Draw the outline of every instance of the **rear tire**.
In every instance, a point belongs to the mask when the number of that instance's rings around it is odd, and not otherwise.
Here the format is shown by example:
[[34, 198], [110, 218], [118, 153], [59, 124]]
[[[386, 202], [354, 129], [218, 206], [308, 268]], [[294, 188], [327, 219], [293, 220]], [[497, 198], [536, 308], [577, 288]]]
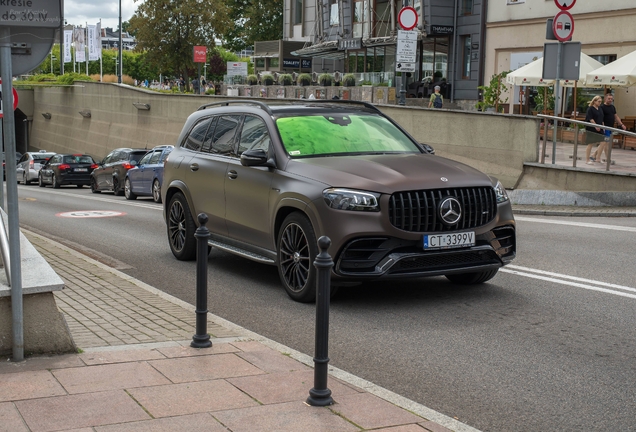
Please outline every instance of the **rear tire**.
[[158, 179], [155, 179], [152, 186], [152, 194], [154, 202], [158, 203], [162, 203], [161, 192], [161, 187]]
[[124, 191], [121, 188], [118, 178], [113, 178], [113, 192], [115, 196], [120, 196], [124, 195]]
[[27, 185], [31, 182], [27, 180], [27, 176], [26, 173], [23, 173], [22, 183], [23, 185]]
[[38, 175], [38, 186], [43, 188], [44, 186], [45, 188], [45, 184], [44, 183], [41, 175]]
[[497, 273], [498, 269], [481, 272], [477, 272], [458, 274], [453, 274], [445, 275], [446, 278], [453, 283], [463, 285], [474, 285], [483, 283], [493, 278]]
[[283, 222], [277, 241], [278, 259], [277, 265], [281, 281], [288, 295], [295, 301], [306, 303], [316, 301], [316, 270], [313, 263], [318, 252], [318, 248], [314, 230], [308, 218], [303, 214], [296, 212], [287, 216]]
[[52, 184], [53, 188], [58, 189], [60, 188], [60, 185], [57, 180], [57, 175], [56, 177], [55, 172], [52, 177]]
[[173, 254], [178, 260], [185, 261], [190, 261], [196, 259], [196, 240], [194, 236], [196, 226], [191, 214], [187, 201], [184, 195], [179, 192], [174, 195], [170, 200], [168, 207], [167, 227], [167, 231], [170, 247]]
[[91, 192], [96, 194], [97, 193], [101, 193], [100, 189], [99, 191], [98, 189], [95, 178], [91, 178], [90, 185]]
[[124, 188], [124, 195], [127, 200], [135, 200], [138, 196], [132, 192], [132, 189], [131, 184], [129, 178], [126, 178]]

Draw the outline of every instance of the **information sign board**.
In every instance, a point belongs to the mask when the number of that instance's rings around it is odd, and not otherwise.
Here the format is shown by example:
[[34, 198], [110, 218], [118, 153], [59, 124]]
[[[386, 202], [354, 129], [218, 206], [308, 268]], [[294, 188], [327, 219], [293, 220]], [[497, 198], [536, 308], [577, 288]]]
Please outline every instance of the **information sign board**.
[[417, 54], [417, 43], [418, 31], [398, 31], [398, 37], [396, 55], [396, 63], [415, 63]]

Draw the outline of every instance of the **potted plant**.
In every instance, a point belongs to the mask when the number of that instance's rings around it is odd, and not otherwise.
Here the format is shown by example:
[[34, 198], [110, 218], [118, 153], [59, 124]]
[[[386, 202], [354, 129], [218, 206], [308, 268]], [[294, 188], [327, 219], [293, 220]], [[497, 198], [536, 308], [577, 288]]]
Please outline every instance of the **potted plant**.
[[501, 95], [509, 89], [505, 84], [505, 78], [510, 71], [506, 71], [493, 75], [488, 86], [478, 86], [478, 88], [482, 93], [482, 100], [478, 102], [475, 106], [479, 111], [488, 111], [503, 112], [503, 105], [508, 101], [508, 97], [504, 100], [501, 99]]
[[343, 82], [344, 86], [351, 87], [355, 86], [356, 84], [356, 78], [354, 74], [352, 73], [347, 73], [349, 74], [345, 74], [343, 78]]
[[318, 83], [322, 86], [331, 86], [333, 81], [333, 77], [328, 73], [323, 73], [319, 75], [318, 79]]
[[254, 74], [252, 74], [247, 76], [247, 84], [250, 85], [257, 85], [258, 81], [258, 77]]
[[263, 84], [267, 86], [275, 84], [274, 83], [274, 77], [270, 74], [265, 74], [262, 76], [262, 80]]
[[292, 85], [293, 81], [292, 76], [291, 74], [280, 74], [278, 80], [280, 85], [287, 86]]
[[299, 85], [303, 86], [307, 86], [311, 84], [311, 75], [307, 73], [302, 73], [298, 75], [297, 81]]

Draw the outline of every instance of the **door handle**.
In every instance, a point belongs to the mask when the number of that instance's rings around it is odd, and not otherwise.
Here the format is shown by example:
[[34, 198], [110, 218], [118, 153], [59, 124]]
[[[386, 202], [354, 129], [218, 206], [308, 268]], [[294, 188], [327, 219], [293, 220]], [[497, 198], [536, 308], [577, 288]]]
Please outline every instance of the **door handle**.
[[199, 169], [199, 165], [196, 163], [191, 163], [189, 167], [191, 171], [197, 171]]
[[238, 177], [238, 173], [236, 171], [232, 170], [231, 170], [229, 171], [228, 172], [228, 177], [231, 179], [236, 179]]

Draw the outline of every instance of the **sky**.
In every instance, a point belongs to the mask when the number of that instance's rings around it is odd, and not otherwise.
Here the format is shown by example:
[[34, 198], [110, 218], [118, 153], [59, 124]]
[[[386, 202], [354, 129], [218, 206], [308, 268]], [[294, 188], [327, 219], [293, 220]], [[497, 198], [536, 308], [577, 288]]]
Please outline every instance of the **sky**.
[[[119, 16], [119, 0], [64, 0], [64, 17], [68, 25], [69, 23], [77, 26], [81, 25], [85, 27], [87, 23], [91, 25], [97, 24], [101, 18], [102, 28], [110, 27], [114, 30], [118, 28]], [[129, 20], [143, 0], [121, 0], [122, 14], [122, 22]]]

